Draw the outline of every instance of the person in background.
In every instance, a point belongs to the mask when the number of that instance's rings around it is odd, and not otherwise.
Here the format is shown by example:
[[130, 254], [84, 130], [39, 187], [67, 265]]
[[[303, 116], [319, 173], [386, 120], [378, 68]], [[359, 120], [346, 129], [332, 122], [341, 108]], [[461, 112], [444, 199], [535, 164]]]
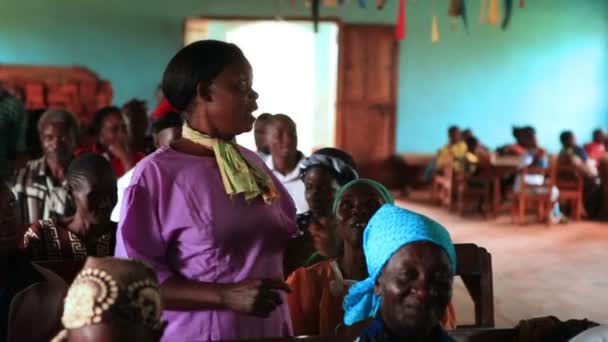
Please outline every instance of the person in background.
[[607, 150], [606, 143], [608, 143], [608, 138], [604, 130], [600, 129], [597, 129], [593, 131], [592, 138], [594, 139], [589, 143], [584, 146], [584, 148], [588, 156], [597, 163], [604, 156], [607, 154]]
[[356, 170], [356, 165], [352, 157], [342, 150], [331, 148], [322, 148], [303, 161], [299, 170], [305, 186], [305, 195], [310, 211], [298, 215], [298, 226], [301, 233], [301, 237], [290, 242], [293, 247], [288, 248], [288, 251], [300, 251], [302, 258], [293, 258], [289, 259], [299, 261], [287, 270], [287, 275], [296, 268], [303, 266], [310, 266], [320, 261], [337, 256], [342, 244], [336, 233], [334, 216], [332, 208], [336, 191], [342, 186], [358, 178], [358, 174]]
[[42, 157], [43, 153], [41, 144], [40, 139], [40, 135], [38, 131], [38, 125], [39, 121], [42, 116], [47, 110], [43, 109], [37, 109], [28, 111], [27, 121], [26, 138], [26, 146], [27, 150], [26, 153], [29, 159], [37, 159]]
[[26, 149], [26, 144], [27, 114], [23, 104], [11, 91], [7, 86], [0, 84], [0, 181], [4, 181], [10, 179], [14, 170], [18, 168], [21, 160]]
[[[530, 126], [522, 127], [519, 133], [519, 138], [521, 143], [521, 147], [526, 151], [521, 157], [519, 165], [520, 170], [526, 167], [536, 167], [545, 169], [549, 168], [549, 158], [546, 150], [538, 146], [536, 135], [536, 130]], [[553, 222], [558, 223], [566, 223], [567, 219], [562, 213], [559, 206], [559, 189], [555, 186], [549, 187], [529, 187], [527, 191], [536, 192], [534, 193], [550, 191], [551, 200], [553, 204], [552, 217]], [[519, 174], [515, 177], [514, 186], [514, 191], [519, 192], [521, 188], [521, 182], [534, 186], [542, 186], [545, 182], [545, 174], [527, 174], [522, 178]]]
[[363, 250], [365, 257], [368, 275], [365, 279], [352, 285], [349, 289], [344, 302], [344, 321], [347, 326], [372, 318], [373, 322], [360, 334], [358, 341], [365, 342], [371, 341], [376, 342], [417, 341], [435, 342], [455, 341], [445, 333], [440, 324], [451, 301], [453, 280], [456, 269], [456, 255], [454, 246], [447, 230], [438, 223], [420, 214], [386, 203], [376, 212], [367, 225], [363, 234]]
[[255, 152], [246, 149], [234, 143], [234, 137], [253, 128], [258, 95], [252, 88], [252, 68], [240, 48], [233, 44], [212, 40], [201, 40], [184, 47], [172, 57], [164, 72], [163, 88], [166, 98], [185, 118], [182, 137], [142, 160], [135, 170], [130, 186], [126, 189], [118, 232], [116, 256], [144, 261], [151, 265], [158, 275], [164, 307], [163, 318], [168, 323], [162, 341], [216, 341], [286, 337], [292, 334], [291, 321], [284, 293], [290, 289], [283, 281], [283, 265], [287, 241], [297, 236], [295, 208], [289, 195]]
[[597, 173], [596, 162], [590, 159], [588, 155], [584, 149], [577, 145], [575, 135], [570, 131], [565, 131], [560, 134], [560, 141], [562, 145], [562, 148], [559, 154], [558, 163], [565, 163], [569, 165], [574, 165], [581, 174], [589, 178], [593, 178], [597, 177]]
[[69, 164], [72, 160], [78, 137], [78, 123], [74, 115], [65, 110], [47, 110], [38, 121], [38, 133], [43, 152], [43, 157], [29, 161], [26, 166], [18, 171], [13, 190], [17, 195], [20, 212], [23, 223], [28, 225], [39, 220], [47, 220], [51, 218], [61, 216], [73, 208], [73, 203], [66, 190], [66, 175]]
[[100, 154], [110, 161], [116, 177], [120, 177], [135, 166], [136, 163], [144, 157], [143, 153], [131, 150], [129, 146], [129, 141], [127, 125], [120, 109], [116, 107], [104, 107], [95, 114], [91, 130], [98, 138], [97, 143], [88, 150], [83, 150], [77, 151], [77, 155], [89, 152]]
[[122, 114], [126, 121], [128, 129], [129, 147], [131, 151], [139, 152], [146, 155], [152, 149], [151, 140], [147, 136], [149, 123], [148, 114], [148, 110], [146, 102], [138, 99], [132, 99], [122, 107]]
[[342, 323], [344, 315], [342, 304], [346, 292], [352, 283], [367, 278], [367, 272], [363, 251], [362, 240], [365, 227], [372, 216], [384, 203], [394, 203], [391, 193], [382, 185], [369, 179], [358, 179], [344, 185], [336, 194], [332, 212], [336, 219], [336, 225], [334, 234], [338, 234], [343, 245], [340, 253], [325, 260], [308, 267], [302, 267], [293, 272], [287, 281], [292, 289], [288, 299], [295, 335], [324, 336], [348, 336], [355, 337], [360, 333], [361, 325], [351, 328], [344, 327]]
[[267, 130], [269, 122], [272, 118], [272, 114], [268, 113], [263, 113], [259, 115], [254, 124], [254, 136], [256, 148], [258, 155], [265, 161], [270, 155], [270, 151], [268, 145]]
[[[155, 120], [152, 125], [152, 132], [154, 144], [156, 149], [169, 146], [171, 142], [180, 138], [182, 129], [183, 121], [180, 115], [176, 112], [169, 112], [160, 117]], [[120, 211], [122, 207], [122, 201], [125, 189], [130, 185], [132, 176], [135, 169], [134, 167], [117, 180], [117, 203], [112, 212], [111, 219], [114, 222], [118, 223], [120, 218]]]
[[[455, 159], [459, 159], [464, 157], [467, 151], [467, 144], [463, 141], [460, 129], [456, 126], [451, 126], [448, 130], [448, 135], [449, 141], [438, 153], [436, 160], [436, 169], [438, 170], [442, 168], [447, 164], [451, 162]], [[455, 170], [459, 168], [458, 163], [454, 164]]]
[[9, 186], [5, 182], [0, 182], [0, 341], [17, 342], [46, 342], [59, 332], [62, 302], [67, 286], [63, 280], [53, 273], [32, 263], [27, 255], [19, 248], [22, 237], [22, 231], [19, 225], [19, 213], [16, 199]]
[[112, 256], [115, 245], [116, 224], [110, 221], [111, 212], [116, 203], [116, 180], [109, 162], [100, 155], [89, 153], [76, 158], [70, 165], [67, 172], [68, 192], [75, 202], [76, 211], [73, 216], [64, 216], [35, 222], [29, 227], [24, 236], [24, 245], [32, 260], [84, 260], [88, 256]]
[[524, 142], [523, 139], [526, 128], [518, 127], [513, 127], [512, 134], [515, 140], [515, 144], [506, 145], [497, 149], [497, 154], [504, 156], [521, 156], [525, 154], [527, 150], [524, 146]]
[[160, 319], [162, 311], [161, 296], [157, 277], [153, 269], [140, 262], [122, 259], [89, 257], [67, 292], [61, 321], [64, 328], [51, 342], [69, 342], [128, 341], [159, 342], [164, 328]]
[[299, 214], [307, 212], [309, 208], [305, 196], [305, 188], [304, 183], [300, 176], [300, 165], [306, 157], [297, 148], [298, 140], [295, 122], [288, 116], [283, 114], [275, 114], [269, 122], [267, 129], [268, 144], [271, 156], [266, 159], [266, 165], [283, 185], [288, 191], [296, 206], [297, 212]]

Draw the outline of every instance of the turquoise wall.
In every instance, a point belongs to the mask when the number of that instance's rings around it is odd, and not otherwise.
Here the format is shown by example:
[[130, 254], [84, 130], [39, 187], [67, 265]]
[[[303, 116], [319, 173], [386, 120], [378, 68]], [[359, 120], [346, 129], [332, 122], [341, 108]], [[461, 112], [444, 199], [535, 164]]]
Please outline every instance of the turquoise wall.
[[[439, 0], [441, 42], [430, 44], [430, 0], [409, 0], [408, 5], [408, 38], [400, 47], [397, 147], [400, 152], [433, 152], [445, 141], [444, 131], [451, 123], [471, 127], [486, 144], [494, 146], [511, 141], [510, 126], [514, 124], [531, 124], [538, 127], [540, 143], [555, 151], [558, 147], [557, 136], [562, 128], [572, 128], [584, 141], [595, 126], [608, 126], [608, 0], [529, 0], [526, 9], [516, 11], [512, 26], [506, 33], [495, 27], [479, 26], [478, 1], [469, 1], [471, 33], [467, 36], [460, 26], [457, 32], [450, 31], [450, 21], [445, 15], [448, 1]], [[279, 12], [285, 16], [308, 16], [309, 10], [302, 5], [290, 7], [290, 0], [283, 0], [281, 9], [276, 0], [181, 0], [172, 2], [157, 0], [54, 0], [0, 0], [0, 63], [83, 65], [112, 81], [115, 91], [115, 102], [120, 105], [132, 97], [146, 98], [152, 106], [154, 89], [169, 58], [182, 45], [184, 17], [198, 15], [221, 16], [274, 16]], [[396, 11], [396, 1], [390, 1], [384, 11], [374, 10], [370, 0], [368, 10], [357, 9], [355, 0], [346, 8], [322, 9], [322, 16], [341, 17], [345, 22], [393, 23]]]

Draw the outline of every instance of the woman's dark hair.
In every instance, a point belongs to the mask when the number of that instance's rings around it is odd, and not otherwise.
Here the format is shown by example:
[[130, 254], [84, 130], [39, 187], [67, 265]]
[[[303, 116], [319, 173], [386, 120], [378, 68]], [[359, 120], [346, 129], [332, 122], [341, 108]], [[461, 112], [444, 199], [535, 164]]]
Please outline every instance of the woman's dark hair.
[[568, 142], [573, 136], [573, 132], [571, 131], [563, 131], [560, 135], [560, 142], [564, 145], [566, 145]]
[[89, 129], [89, 134], [97, 135], [101, 132], [101, 128], [105, 119], [110, 115], [116, 113], [122, 116], [121, 111], [118, 107], [114, 106], [108, 106], [100, 109], [95, 113], [93, 120]]
[[357, 170], [357, 166], [355, 161], [354, 160], [351, 155], [342, 150], [335, 148], [322, 148], [314, 152], [314, 154], [318, 154], [325, 155], [342, 160], [343, 161], [350, 166], [356, 171]]
[[99, 154], [91, 153], [86, 153], [73, 160], [69, 165], [66, 177], [71, 187], [74, 188], [76, 184], [81, 184], [82, 181], [88, 181], [90, 182], [95, 179], [99, 179], [101, 177], [105, 177], [110, 176], [115, 178], [113, 169], [109, 161]]
[[152, 133], [157, 134], [164, 129], [172, 127], [177, 128], [181, 128], [183, 124], [183, 120], [180, 114], [176, 112], [168, 112], [166, 115], [154, 121], [152, 125]]
[[[200, 90], [206, 92], [209, 85], [227, 66], [232, 64], [245, 58], [239, 47], [233, 44], [215, 40], [201, 40], [193, 43], [183, 48], [170, 60], [164, 72], [162, 84], [162, 89], [165, 96], [172, 106], [181, 111], [185, 111]], [[202, 90], [199, 86], [205, 87]]]

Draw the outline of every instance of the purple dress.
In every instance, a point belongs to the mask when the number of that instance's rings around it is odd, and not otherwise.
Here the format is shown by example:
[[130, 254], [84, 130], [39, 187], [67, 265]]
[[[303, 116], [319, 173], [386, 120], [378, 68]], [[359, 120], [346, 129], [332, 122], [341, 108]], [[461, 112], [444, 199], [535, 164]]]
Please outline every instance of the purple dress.
[[[287, 240], [296, 235], [295, 207], [289, 195], [274, 177], [281, 198], [272, 205], [266, 205], [260, 197], [247, 203], [241, 195], [230, 198], [225, 192], [215, 157], [202, 157], [185, 154], [167, 147], [159, 150], [139, 162], [134, 172], [130, 186], [126, 188], [117, 237], [116, 256], [141, 260], [149, 264], [156, 270], [160, 283], [174, 276], [182, 276], [191, 280], [213, 283], [233, 283], [247, 279], [275, 278], [283, 280], [283, 255]], [[225, 310], [179, 311], [164, 310], [163, 319], [168, 322], [162, 341], [211, 341], [291, 336], [292, 330], [286, 297], [283, 293], [284, 304], [280, 306], [266, 319]], [[254, 152], [241, 148], [241, 152], [248, 160], [271, 174]]]

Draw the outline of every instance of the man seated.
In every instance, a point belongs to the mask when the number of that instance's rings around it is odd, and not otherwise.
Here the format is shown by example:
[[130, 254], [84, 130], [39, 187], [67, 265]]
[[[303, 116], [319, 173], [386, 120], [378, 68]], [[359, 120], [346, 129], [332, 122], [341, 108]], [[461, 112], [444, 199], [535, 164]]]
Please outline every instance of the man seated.
[[344, 302], [344, 323], [349, 326], [372, 317], [373, 321], [360, 335], [358, 341], [365, 342], [421, 341], [434, 342], [453, 341], [441, 327], [440, 322], [451, 300], [453, 280], [456, 269], [456, 255], [454, 246], [447, 230], [438, 223], [429, 218], [414, 212], [385, 203], [374, 215], [369, 222], [363, 234], [363, 247], [368, 273], [367, 278], [352, 285], [349, 290]]
[[23, 223], [30, 224], [39, 220], [45, 220], [55, 217], [64, 215], [67, 210], [73, 209], [72, 199], [68, 195], [66, 188], [66, 175], [68, 166], [72, 160], [78, 137], [78, 122], [74, 115], [64, 110], [48, 110], [43, 114], [38, 123], [38, 133], [44, 155], [40, 158], [28, 162], [25, 167], [19, 170], [13, 190], [17, 195], [20, 212]]
[[64, 281], [52, 272], [31, 263], [27, 255], [18, 249], [22, 236], [22, 231], [19, 226], [17, 201], [9, 186], [3, 182], [0, 182], [0, 341], [15, 342], [19, 341], [46, 342], [59, 331], [62, 302], [67, 287]]
[[64, 216], [47, 220], [41, 220], [32, 224], [24, 235], [24, 241], [25, 247], [33, 260], [84, 260], [88, 256], [113, 256], [116, 238], [116, 224], [110, 221], [110, 217], [112, 210], [116, 204], [116, 180], [110, 163], [103, 157], [97, 154], [89, 153], [76, 158], [68, 168], [67, 178], [69, 194], [74, 199], [76, 210], [74, 216]]
[[300, 176], [300, 167], [305, 158], [302, 152], [298, 151], [297, 146], [298, 140], [295, 122], [288, 116], [283, 114], [275, 114], [267, 125], [267, 136], [270, 155], [266, 160], [267, 167], [272, 171], [274, 175], [283, 185], [289, 193], [295, 204], [298, 214], [304, 213], [309, 210], [305, 197], [305, 186], [303, 181]]

